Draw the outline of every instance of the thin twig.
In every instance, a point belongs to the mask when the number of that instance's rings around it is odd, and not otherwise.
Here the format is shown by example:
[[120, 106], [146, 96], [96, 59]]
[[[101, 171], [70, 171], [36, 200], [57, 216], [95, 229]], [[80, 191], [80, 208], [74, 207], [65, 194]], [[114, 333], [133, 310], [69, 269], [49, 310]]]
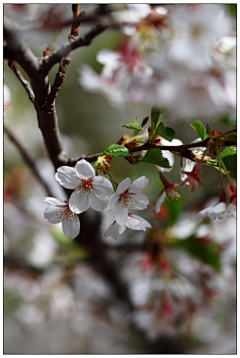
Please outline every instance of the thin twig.
[[[150, 149], [155, 148], [162, 150], [166, 150], [171, 151], [178, 155], [185, 157], [194, 161], [195, 155], [190, 152], [189, 148], [200, 147], [205, 147], [209, 139], [210, 138], [206, 138], [206, 139], [200, 142], [196, 143], [192, 143], [184, 145], [176, 146], [163, 146], [155, 144], [146, 143], [142, 145], [128, 148], [130, 153], [132, 153]], [[98, 156], [104, 155], [103, 154], [103, 152], [100, 153], [88, 155], [83, 155], [77, 159], [69, 158], [68, 162], [64, 164], [67, 165], [72, 166], [76, 165], [77, 161], [84, 159], [89, 162], [93, 162], [97, 160]]]
[[14, 61], [9, 60], [8, 63], [8, 65], [13, 71], [19, 80], [22, 84], [28, 94], [30, 100], [34, 105], [35, 103], [35, 97], [33, 92], [28, 81], [26, 80], [25, 79], [22, 74], [18, 68], [18, 67]]
[[5, 123], [4, 126], [4, 130], [10, 140], [18, 149], [23, 158], [32, 171], [35, 176], [46, 191], [48, 196], [54, 196], [54, 194], [52, 193], [50, 188], [40, 173], [35, 163], [35, 159], [32, 156], [19, 140], [16, 137], [10, 129]]
[[[47, 109], [50, 113], [53, 109], [53, 105], [54, 101], [57, 96], [58, 92], [60, 89], [63, 82], [65, 81], [66, 77], [66, 73], [69, 65], [71, 61], [71, 52], [69, 52], [61, 61], [59, 67], [59, 69], [56, 75], [55, 80], [51, 88], [51, 91], [48, 97], [47, 104]], [[80, 22], [78, 21], [77, 23], [73, 23], [72, 26], [71, 31], [68, 37], [69, 42], [73, 42], [72, 41], [77, 39]], [[73, 20], [74, 19], [78, 18], [80, 7], [79, 3], [75, 5], [72, 5], [73, 16]], [[85, 15], [85, 10], [84, 13]]]
[[80, 38], [63, 46], [63, 47], [48, 57], [43, 59], [40, 68], [41, 68], [41, 72], [43, 76], [47, 75], [50, 70], [56, 63], [60, 62], [62, 58], [68, 54], [70, 52], [80, 47], [86, 46], [90, 45], [90, 44], [94, 38], [103, 32], [107, 27], [108, 26], [102, 26], [98, 25], [94, 29], [90, 30], [87, 34]]

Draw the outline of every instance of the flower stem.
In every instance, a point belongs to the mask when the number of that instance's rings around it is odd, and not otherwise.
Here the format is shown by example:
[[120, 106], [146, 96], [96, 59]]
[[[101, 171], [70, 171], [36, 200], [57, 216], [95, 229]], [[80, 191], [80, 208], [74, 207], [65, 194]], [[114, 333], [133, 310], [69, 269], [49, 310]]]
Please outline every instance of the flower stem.
[[148, 135], [144, 134], [140, 134], [142, 135], [138, 135], [133, 137], [128, 138], [124, 143], [125, 144], [129, 143], [135, 140], [138, 141], [136, 140], [140, 140], [144, 138], [147, 138]]
[[116, 191], [116, 190], [118, 186], [118, 184], [106, 170], [104, 166], [105, 165], [100, 164], [101, 166], [101, 167], [111, 182], [115, 191]]

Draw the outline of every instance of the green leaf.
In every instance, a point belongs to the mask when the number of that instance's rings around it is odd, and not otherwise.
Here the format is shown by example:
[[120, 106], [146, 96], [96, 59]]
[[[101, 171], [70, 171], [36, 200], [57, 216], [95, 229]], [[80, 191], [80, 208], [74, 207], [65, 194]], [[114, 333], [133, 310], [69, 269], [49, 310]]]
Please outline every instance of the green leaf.
[[228, 126], [232, 127], [236, 127], [236, 117], [235, 119], [231, 118], [227, 115], [225, 116], [221, 119], [220, 118], [220, 123], [221, 123]]
[[121, 127], [125, 127], [129, 129], [138, 130], [144, 130], [141, 126], [140, 124], [133, 123], [129, 123], [124, 125]]
[[162, 109], [157, 107], [153, 107], [151, 111], [151, 127], [152, 131], [154, 131], [158, 124], [159, 120], [161, 116], [165, 111], [167, 109], [162, 108]]
[[220, 154], [220, 156], [222, 159], [229, 156], [233, 156], [231, 155], [236, 156], [237, 154], [237, 148], [234, 146], [230, 146], [232, 147], [228, 147], [223, 150]]
[[172, 141], [172, 140], [175, 136], [175, 130], [173, 128], [169, 127], [165, 127], [163, 123], [164, 122], [160, 122], [160, 123], [157, 128], [156, 130], [156, 134], [159, 135], [164, 138], [168, 140], [168, 141]]
[[220, 157], [221, 157], [228, 171], [230, 176], [235, 179], [236, 179], [237, 163], [237, 148], [234, 146], [232, 146], [225, 149], [220, 153]]
[[144, 162], [157, 165], [166, 168], [171, 168], [168, 159], [164, 158], [160, 149], [156, 148], [151, 148], [153, 149], [149, 149], [145, 156], [143, 158], [142, 162]]
[[130, 156], [130, 153], [128, 149], [124, 146], [116, 144], [112, 144], [105, 150], [103, 154], [110, 155], [118, 157], [125, 157]]
[[206, 130], [203, 124], [199, 121], [195, 121], [194, 123], [190, 124], [191, 127], [195, 130], [196, 130], [202, 140], [203, 140], [209, 137], [209, 135]]

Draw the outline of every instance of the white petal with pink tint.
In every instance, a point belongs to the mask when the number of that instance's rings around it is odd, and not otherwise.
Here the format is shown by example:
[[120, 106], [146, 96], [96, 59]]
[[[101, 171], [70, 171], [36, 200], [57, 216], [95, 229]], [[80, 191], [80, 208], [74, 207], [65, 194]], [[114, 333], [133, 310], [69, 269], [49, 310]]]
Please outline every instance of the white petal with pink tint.
[[55, 198], [48, 197], [43, 199], [45, 201], [51, 205], [45, 209], [44, 216], [49, 222], [54, 224], [62, 222], [62, 227], [64, 234], [66, 237], [74, 239], [79, 234], [80, 230], [80, 224], [79, 217], [73, 212], [70, 210], [68, 202], [62, 202], [59, 200]]

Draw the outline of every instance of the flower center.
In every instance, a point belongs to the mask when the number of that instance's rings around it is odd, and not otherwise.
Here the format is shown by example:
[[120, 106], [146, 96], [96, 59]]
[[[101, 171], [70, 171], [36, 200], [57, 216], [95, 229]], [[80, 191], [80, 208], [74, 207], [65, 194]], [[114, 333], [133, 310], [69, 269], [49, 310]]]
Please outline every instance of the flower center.
[[127, 207], [134, 208], [135, 206], [136, 203], [137, 205], [137, 200], [132, 196], [128, 193], [125, 193], [121, 195], [121, 200], [123, 204], [123, 208], [124, 206]]
[[56, 212], [56, 216], [63, 220], [69, 221], [73, 221], [72, 220], [75, 214], [70, 210], [69, 205], [64, 206], [59, 212]]
[[80, 187], [81, 190], [82, 188], [85, 192], [85, 195], [89, 194], [91, 192], [92, 188], [92, 179], [84, 180], [82, 178], [82, 183]]

